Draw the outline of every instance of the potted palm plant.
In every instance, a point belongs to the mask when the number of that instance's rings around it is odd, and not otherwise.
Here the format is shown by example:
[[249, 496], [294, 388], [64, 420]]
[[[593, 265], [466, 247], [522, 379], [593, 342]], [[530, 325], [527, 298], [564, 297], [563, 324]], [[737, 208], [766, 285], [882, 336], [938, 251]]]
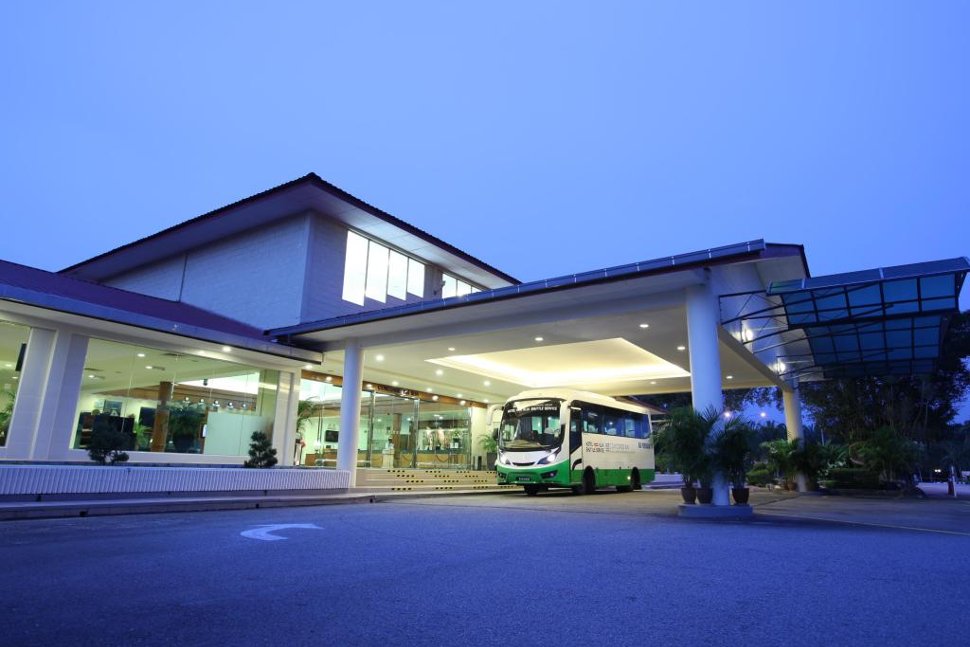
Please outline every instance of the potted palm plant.
[[747, 473], [753, 463], [753, 450], [757, 443], [756, 431], [748, 421], [741, 417], [729, 419], [712, 437], [709, 445], [713, 469], [726, 475], [730, 482], [732, 495], [736, 505], [748, 504], [749, 491], [745, 483]]
[[199, 436], [205, 415], [204, 405], [185, 402], [171, 404], [169, 412], [168, 427], [173, 446], [176, 452], [184, 453], [189, 451], [194, 445]]
[[[710, 501], [710, 493], [706, 499], [702, 496], [710, 492], [711, 467], [709, 454], [705, 450], [705, 445], [710, 434], [718, 419], [719, 413], [712, 409], [701, 413], [690, 407], [683, 407], [672, 410], [669, 419], [657, 434], [656, 443], [658, 453], [669, 467], [681, 474], [683, 481], [681, 493], [685, 503], [692, 504], [699, 498], [702, 503]], [[700, 494], [695, 485], [699, 480], [702, 486]], [[708, 490], [704, 491], [705, 483]]]

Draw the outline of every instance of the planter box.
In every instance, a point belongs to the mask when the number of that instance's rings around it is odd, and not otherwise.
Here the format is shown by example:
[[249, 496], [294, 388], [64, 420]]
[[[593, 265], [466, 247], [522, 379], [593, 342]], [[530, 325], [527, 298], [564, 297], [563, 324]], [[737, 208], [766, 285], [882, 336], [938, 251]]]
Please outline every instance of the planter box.
[[29, 496], [70, 494], [150, 494], [224, 492], [296, 491], [345, 490], [349, 488], [350, 474], [346, 471], [323, 469], [265, 469], [186, 467], [31, 465], [0, 465], [0, 496]]

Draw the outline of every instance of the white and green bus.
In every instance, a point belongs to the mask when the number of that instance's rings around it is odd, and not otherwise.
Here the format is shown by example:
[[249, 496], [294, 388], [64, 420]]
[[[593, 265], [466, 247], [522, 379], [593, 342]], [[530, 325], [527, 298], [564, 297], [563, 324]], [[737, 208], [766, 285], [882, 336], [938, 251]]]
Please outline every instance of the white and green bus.
[[663, 413], [642, 405], [588, 392], [565, 389], [541, 389], [523, 392], [509, 399], [504, 406], [498, 434], [498, 458], [496, 464], [498, 484], [522, 485], [529, 496], [550, 488], [570, 488], [577, 493], [591, 493], [601, 487], [615, 486], [618, 491], [631, 491], [654, 479], [655, 467], [651, 428], [651, 413]]

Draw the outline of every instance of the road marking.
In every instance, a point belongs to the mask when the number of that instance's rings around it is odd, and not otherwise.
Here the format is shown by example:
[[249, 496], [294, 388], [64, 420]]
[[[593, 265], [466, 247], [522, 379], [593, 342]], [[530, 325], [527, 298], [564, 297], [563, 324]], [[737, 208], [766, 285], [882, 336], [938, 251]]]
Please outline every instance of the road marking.
[[274, 525], [264, 525], [260, 527], [244, 531], [240, 533], [243, 537], [265, 541], [274, 541], [288, 539], [285, 537], [273, 534], [272, 533], [276, 531], [292, 528], [309, 529], [323, 529], [313, 524], [276, 524]]

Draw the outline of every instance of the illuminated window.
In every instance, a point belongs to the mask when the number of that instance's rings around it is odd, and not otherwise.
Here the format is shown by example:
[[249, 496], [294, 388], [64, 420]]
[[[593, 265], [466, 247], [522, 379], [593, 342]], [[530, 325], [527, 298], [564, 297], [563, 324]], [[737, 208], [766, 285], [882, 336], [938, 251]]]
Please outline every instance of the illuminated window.
[[481, 291], [479, 288], [446, 273], [442, 274], [443, 280], [441, 298], [448, 298], [456, 296], [463, 296]]
[[347, 248], [342, 299], [360, 305], [364, 305], [365, 297], [384, 303], [388, 296], [405, 301], [408, 294], [420, 297], [424, 296], [424, 280], [425, 268], [423, 264], [385, 246], [348, 230]]

